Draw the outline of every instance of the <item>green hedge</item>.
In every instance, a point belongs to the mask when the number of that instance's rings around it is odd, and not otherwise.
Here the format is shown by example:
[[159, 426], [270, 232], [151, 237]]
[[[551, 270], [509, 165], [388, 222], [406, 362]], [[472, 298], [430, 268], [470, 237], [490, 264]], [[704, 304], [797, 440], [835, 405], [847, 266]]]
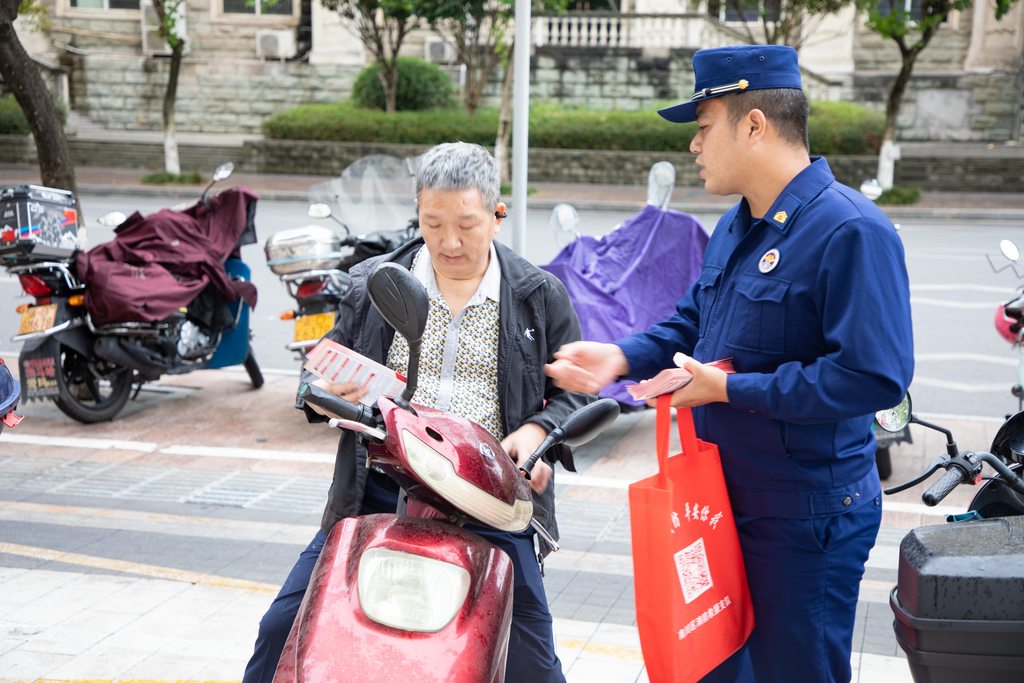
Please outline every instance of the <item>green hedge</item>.
[[[0, 97], [0, 134], [13, 135], [26, 135], [31, 132], [28, 122], [22, 110], [12, 94]], [[61, 117], [62, 123], [66, 123], [67, 114], [63, 103], [57, 102], [56, 106]]]
[[[396, 110], [401, 111], [412, 111], [452, 107], [455, 103], [454, 93], [449, 76], [438, 66], [420, 59], [398, 56], [396, 87]], [[351, 100], [359, 106], [384, 111], [386, 102], [385, 93], [377, 72], [377, 64], [373, 63], [361, 71], [352, 88]]]
[[[263, 133], [267, 138], [357, 142], [434, 144], [459, 140], [493, 146], [499, 113], [494, 109], [480, 109], [471, 117], [460, 109], [386, 113], [359, 108], [350, 102], [328, 105], [307, 105], [279, 113], [263, 122]], [[565, 108], [549, 104], [537, 104], [530, 108], [530, 147], [546, 148], [675, 151], [688, 151], [697, 124], [669, 124], [653, 111], [597, 111]], [[872, 141], [880, 139], [883, 121], [879, 115], [847, 103], [813, 102], [810, 126], [811, 151], [815, 154], [872, 154]]]

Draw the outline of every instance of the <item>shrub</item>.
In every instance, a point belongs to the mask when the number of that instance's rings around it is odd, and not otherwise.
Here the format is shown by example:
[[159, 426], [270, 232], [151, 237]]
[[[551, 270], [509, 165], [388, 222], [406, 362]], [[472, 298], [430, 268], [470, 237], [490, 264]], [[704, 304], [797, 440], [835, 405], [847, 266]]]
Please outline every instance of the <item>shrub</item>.
[[876, 202], [878, 205], [911, 205], [917, 203], [920, 199], [920, 191], [916, 188], [902, 188], [894, 185], [891, 189], [885, 190]]
[[[430, 109], [451, 107], [454, 102], [453, 89], [448, 75], [438, 66], [420, 59], [399, 56], [398, 59], [396, 91], [396, 110], [401, 111], [417, 111]], [[377, 66], [375, 62], [362, 70], [354, 83], [351, 94], [352, 101], [361, 107], [384, 111], [386, 103], [385, 93], [377, 72]]]
[[816, 101], [810, 103], [809, 132], [811, 154], [877, 154], [880, 147], [884, 127], [885, 117], [883, 113], [873, 112], [850, 102], [838, 102]]
[[[0, 134], [15, 135], [26, 135], [31, 132], [28, 122], [20, 106], [12, 94], [0, 97]], [[62, 122], [66, 123], [67, 114], [66, 107], [60, 102], [55, 102]]]
[[140, 183], [147, 184], [203, 184], [207, 180], [197, 171], [193, 171], [180, 174], [173, 174], [166, 171], [160, 171], [140, 177]]
[[[380, 111], [361, 109], [349, 102], [329, 105], [309, 105], [282, 112], [264, 121], [263, 132], [267, 138], [359, 142], [433, 144], [458, 140], [493, 146], [497, 134], [498, 112], [494, 109], [479, 109], [470, 117], [461, 109], [398, 113], [387, 115]], [[630, 112], [565, 108], [554, 104], [537, 104], [530, 107], [530, 146], [540, 148], [617, 150], [688, 151], [697, 124], [668, 124], [654, 110]], [[869, 142], [873, 134], [880, 137], [882, 129], [881, 117], [855, 105], [843, 103], [813, 103], [810, 127], [811, 150], [812, 154], [871, 154]]]

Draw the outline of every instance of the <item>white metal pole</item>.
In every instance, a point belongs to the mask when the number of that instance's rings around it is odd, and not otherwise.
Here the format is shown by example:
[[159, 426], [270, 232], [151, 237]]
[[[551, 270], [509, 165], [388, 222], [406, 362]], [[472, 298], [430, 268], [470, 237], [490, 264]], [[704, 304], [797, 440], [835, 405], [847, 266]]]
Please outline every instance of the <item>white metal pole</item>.
[[512, 246], [514, 251], [521, 256], [525, 256], [526, 246], [527, 207], [528, 128], [529, 114], [530, 56], [531, 52], [530, 31], [532, 21], [531, 14], [531, 0], [515, 0], [515, 33], [513, 107], [513, 125], [512, 146], [513, 156], [512, 179], [512, 221], [513, 227]]

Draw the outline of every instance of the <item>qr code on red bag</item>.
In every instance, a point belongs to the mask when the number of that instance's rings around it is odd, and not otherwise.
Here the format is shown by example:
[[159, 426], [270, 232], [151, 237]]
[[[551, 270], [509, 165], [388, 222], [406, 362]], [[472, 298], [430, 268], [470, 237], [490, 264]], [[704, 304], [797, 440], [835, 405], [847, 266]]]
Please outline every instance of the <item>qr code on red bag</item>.
[[695, 542], [674, 555], [678, 575], [686, 604], [688, 604], [713, 586], [708, 560], [702, 537]]

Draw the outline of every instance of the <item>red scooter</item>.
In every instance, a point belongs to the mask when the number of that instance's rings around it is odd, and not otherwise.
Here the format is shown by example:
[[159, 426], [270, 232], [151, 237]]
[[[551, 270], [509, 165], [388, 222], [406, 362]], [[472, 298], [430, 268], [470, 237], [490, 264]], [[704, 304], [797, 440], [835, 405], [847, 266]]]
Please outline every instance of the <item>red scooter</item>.
[[299, 389], [302, 399], [336, 416], [330, 426], [352, 429], [362, 436], [369, 452], [367, 465], [380, 469], [403, 487], [398, 514], [377, 514], [344, 519], [333, 528], [319, 558], [275, 674], [274, 682], [329, 681], [496, 683], [503, 682], [512, 614], [513, 567], [508, 555], [462, 526], [470, 522], [509, 532], [521, 532], [532, 526], [557, 548], [543, 526], [528, 483], [529, 473], [539, 456], [556, 443], [579, 445], [598, 435], [616, 419], [620, 410], [615, 400], [603, 399], [574, 412], [546, 438], [520, 471], [489, 432], [465, 418], [409, 402], [416, 389], [420, 348], [429, 303], [425, 289], [406, 268], [386, 262], [373, 273], [368, 283], [371, 300], [386, 321], [409, 341], [408, 384], [401, 397], [379, 399], [375, 408], [352, 404], [306, 383]]

